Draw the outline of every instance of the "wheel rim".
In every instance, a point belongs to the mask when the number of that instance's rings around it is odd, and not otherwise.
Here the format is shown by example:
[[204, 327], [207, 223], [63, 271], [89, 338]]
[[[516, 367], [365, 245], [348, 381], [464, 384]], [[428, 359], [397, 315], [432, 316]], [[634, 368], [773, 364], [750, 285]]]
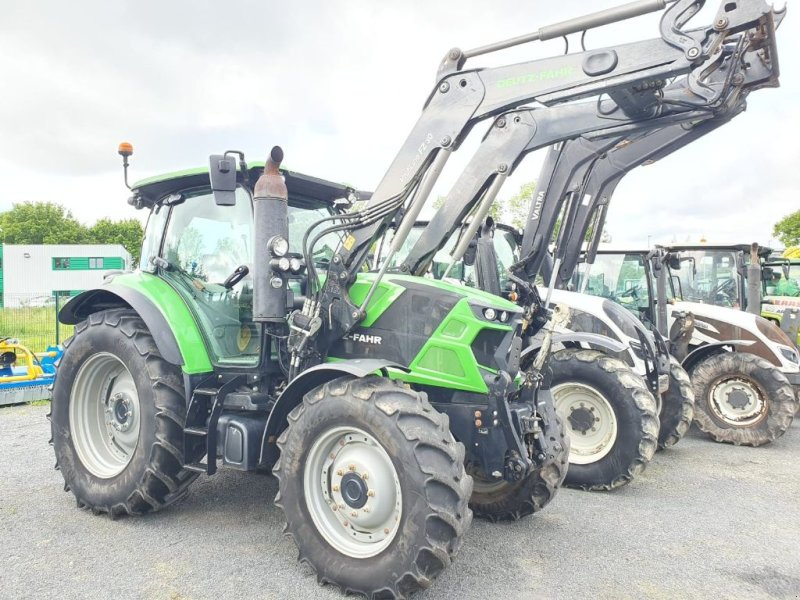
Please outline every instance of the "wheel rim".
[[107, 353], [98, 353], [86, 360], [77, 373], [70, 395], [69, 419], [73, 442], [77, 455], [87, 470], [96, 477], [106, 479], [116, 476], [129, 464], [138, 443], [140, 428], [140, 403], [134, 380], [125, 365], [114, 355]]
[[603, 458], [612, 450], [617, 438], [617, 424], [615, 414], [611, 405], [601, 393], [591, 386], [574, 382], [568, 382], [553, 386], [552, 391], [556, 411], [566, 425], [571, 443], [569, 462], [575, 464], [590, 464]]
[[741, 378], [732, 378], [719, 381], [711, 388], [709, 405], [715, 417], [729, 425], [735, 427], [749, 427], [759, 422], [766, 416], [767, 408], [767, 403], [764, 393], [754, 382]]
[[372, 435], [358, 428], [348, 426], [329, 429], [319, 436], [310, 449], [304, 468], [304, 488], [306, 503], [313, 522], [324, 539], [339, 552], [353, 558], [367, 558], [377, 555], [391, 543], [399, 528], [402, 503], [402, 495], [398, 475], [390, 456]]

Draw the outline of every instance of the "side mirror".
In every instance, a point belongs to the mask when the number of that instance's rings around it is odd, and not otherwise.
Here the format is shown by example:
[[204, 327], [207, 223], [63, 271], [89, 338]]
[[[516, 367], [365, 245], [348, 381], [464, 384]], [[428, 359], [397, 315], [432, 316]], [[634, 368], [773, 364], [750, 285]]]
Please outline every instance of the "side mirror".
[[670, 253], [667, 257], [667, 263], [670, 270], [681, 270], [681, 261], [677, 254]]
[[210, 155], [209, 173], [211, 186], [215, 202], [219, 206], [235, 206], [235, 195], [237, 176], [236, 161], [234, 157], [223, 155]]

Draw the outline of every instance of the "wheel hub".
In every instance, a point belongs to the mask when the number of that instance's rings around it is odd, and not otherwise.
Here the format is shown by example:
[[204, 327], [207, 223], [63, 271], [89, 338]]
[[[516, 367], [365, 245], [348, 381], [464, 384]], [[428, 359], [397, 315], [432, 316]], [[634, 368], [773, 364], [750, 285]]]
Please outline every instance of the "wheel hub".
[[123, 471], [130, 461], [136, 449], [139, 439], [141, 414], [137, 389], [133, 378], [124, 363], [115, 355], [105, 352], [100, 352], [87, 358], [76, 374], [70, 394], [69, 415], [71, 432], [78, 457], [87, 470], [97, 477], [104, 479], [114, 477]]
[[118, 432], [125, 432], [129, 430], [134, 420], [134, 412], [135, 408], [134, 403], [130, 397], [126, 394], [119, 392], [109, 398], [107, 402], [106, 415], [106, 425]]
[[367, 503], [369, 490], [365, 482], [360, 475], [354, 472], [348, 472], [342, 478], [340, 485], [342, 496], [346, 504], [352, 508], [360, 509]]
[[589, 385], [575, 381], [568, 381], [553, 386], [552, 393], [557, 414], [568, 426], [571, 444], [569, 459], [570, 464], [590, 464], [599, 461], [611, 452], [616, 442], [618, 433], [616, 415], [610, 403], [600, 391]]
[[398, 531], [402, 507], [402, 497], [399, 479], [391, 458], [375, 438], [362, 430], [351, 427], [337, 427], [321, 435], [309, 451], [304, 472], [307, 508], [318, 530], [333, 547], [349, 556], [363, 558], [378, 554], [390, 543]]
[[591, 429], [593, 428], [596, 421], [600, 419], [594, 416], [594, 407], [587, 408], [582, 404], [577, 407], [571, 407], [570, 414], [568, 419], [573, 430], [577, 431], [584, 435]]
[[718, 381], [711, 389], [709, 401], [709, 407], [716, 417], [728, 425], [736, 427], [749, 427], [761, 421], [767, 414], [768, 404], [764, 393], [756, 383], [739, 377]]
[[727, 393], [727, 401], [730, 406], [735, 409], [742, 410], [752, 403], [752, 400], [749, 394], [741, 388], [735, 388]]

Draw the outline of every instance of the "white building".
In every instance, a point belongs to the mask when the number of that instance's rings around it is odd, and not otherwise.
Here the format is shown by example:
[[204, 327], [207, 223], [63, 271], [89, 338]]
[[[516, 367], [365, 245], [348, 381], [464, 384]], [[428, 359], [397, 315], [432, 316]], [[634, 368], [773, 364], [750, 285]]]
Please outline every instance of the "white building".
[[122, 245], [116, 244], [78, 245], [16, 245], [2, 244], [0, 248], [0, 307], [37, 306], [52, 304], [56, 295], [73, 296], [82, 291], [100, 285], [105, 274], [110, 271], [131, 269], [132, 257]]

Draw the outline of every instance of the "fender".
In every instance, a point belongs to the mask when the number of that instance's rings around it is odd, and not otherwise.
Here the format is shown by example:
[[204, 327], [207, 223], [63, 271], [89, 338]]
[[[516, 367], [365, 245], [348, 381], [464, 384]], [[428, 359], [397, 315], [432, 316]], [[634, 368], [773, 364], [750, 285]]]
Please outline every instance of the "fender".
[[154, 339], [157, 347], [163, 358], [172, 364], [183, 366], [184, 362], [177, 341], [167, 320], [161, 312], [150, 299], [134, 288], [112, 284], [96, 289], [84, 291], [70, 300], [60, 311], [58, 317], [61, 323], [74, 325], [96, 312], [116, 308], [131, 308], [138, 313], [147, 326]]
[[[629, 350], [628, 345], [607, 336], [585, 332], [565, 332], [567, 333], [554, 334], [552, 338], [552, 343], [586, 343], [601, 347], [611, 352], [618, 353], [624, 352]], [[526, 359], [530, 360], [541, 349], [542, 343], [542, 339], [535, 339], [521, 352], [520, 364], [527, 364]]]
[[386, 376], [388, 368], [407, 371], [408, 369], [394, 362], [380, 359], [354, 359], [345, 361], [319, 364], [303, 372], [292, 380], [277, 399], [269, 415], [262, 439], [260, 458], [260, 464], [274, 464], [279, 454], [275, 441], [286, 425], [289, 413], [301, 402], [306, 393], [327, 382], [345, 375], [349, 375], [359, 378], [363, 378], [377, 371], [382, 371]]
[[729, 341], [705, 344], [698, 347], [691, 351], [682, 362], [681, 365], [687, 372], [691, 374], [691, 370], [699, 363], [709, 357], [724, 352], [734, 350], [738, 347], [744, 347], [753, 345], [756, 342], [747, 340], [727, 340]]

